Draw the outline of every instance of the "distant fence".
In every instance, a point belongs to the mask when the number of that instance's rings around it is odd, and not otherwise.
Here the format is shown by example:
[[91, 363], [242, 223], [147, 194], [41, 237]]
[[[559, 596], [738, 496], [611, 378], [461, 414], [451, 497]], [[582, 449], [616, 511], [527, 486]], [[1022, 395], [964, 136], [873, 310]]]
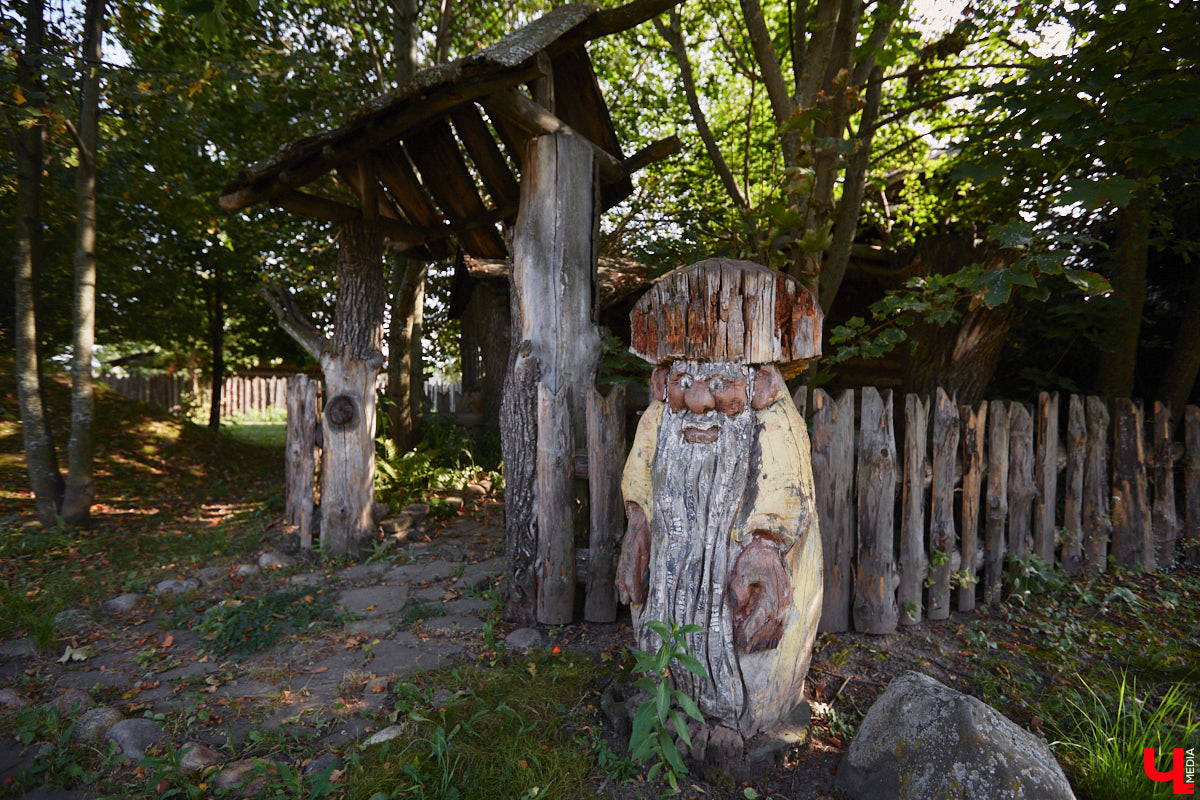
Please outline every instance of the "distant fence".
[[162, 407], [174, 414], [182, 411], [184, 399], [188, 392], [188, 382], [183, 376], [162, 374], [148, 375], [140, 373], [126, 375], [101, 374], [98, 380], [126, 397]]
[[[835, 399], [820, 389], [813, 391], [810, 413], [813, 469], [825, 562], [822, 630], [891, 633], [900, 625], [948, 618], [952, 607], [964, 612], [1000, 600], [1009, 555], [1027, 564], [1033, 554], [1073, 575], [1083, 570], [1105, 571], [1109, 562], [1156, 572], [1172, 569], [1180, 558], [1200, 565], [1200, 408], [1187, 406], [1183, 417], [1184, 443], [1173, 441], [1169, 409], [1156, 402], [1149, 427], [1141, 403], [1119, 398], [1110, 408], [1097, 397], [1070, 396], [1062, 409], [1057, 394], [1041, 393], [1036, 407], [999, 401], [961, 408], [941, 390], [930, 400], [907, 394], [902, 417], [893, 413], [892, 392], [864, 388], [857, 410], [852, 390]], [[1176, 503], [1176, 482], [1183, 486], [1185, 502]], [[1182, 475], [1177, 472], [1176, 453], [1184, 453]], [[900, 436], [893, 432], [895, 418], [904, 422]]]

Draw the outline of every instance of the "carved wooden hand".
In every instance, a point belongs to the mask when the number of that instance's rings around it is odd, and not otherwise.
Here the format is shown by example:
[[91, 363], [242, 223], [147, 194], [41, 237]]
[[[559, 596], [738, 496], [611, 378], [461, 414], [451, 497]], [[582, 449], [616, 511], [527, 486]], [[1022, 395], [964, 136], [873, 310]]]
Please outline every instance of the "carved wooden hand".
[[616, 575], [616, 586], [622, 603], [644, 603], [647, 594], [648, 572], [650, 552], [650, 534], [649, 525], [641, 506], [633, 502], [626, 502], [628, 525], [623, 542]]
[[779, 549], [765, 538], [757, 537], [739, 555], [731, 573], [728, 596], [734, 616], [734, 640], [741, 651], [749, 653], [776, 647], [782, 632], [783, 617], [792, 593], [790, 575]]

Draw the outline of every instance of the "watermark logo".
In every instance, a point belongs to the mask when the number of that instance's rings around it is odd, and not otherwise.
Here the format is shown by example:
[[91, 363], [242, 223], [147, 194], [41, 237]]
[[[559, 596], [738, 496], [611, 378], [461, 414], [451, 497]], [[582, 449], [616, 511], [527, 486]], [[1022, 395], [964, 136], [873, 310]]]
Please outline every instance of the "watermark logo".
[[1144, 771], [1148, 778], [1156, 782], [1171, 782], [1173, 795], [1195, 795], [1195, 775], [1196, 771], [1195, 748], [1172, 748], [1171, 771], [1161, 771], [1157, 769], [1155, 748], [1144, 748], [1143, 755], [1143, 765]]

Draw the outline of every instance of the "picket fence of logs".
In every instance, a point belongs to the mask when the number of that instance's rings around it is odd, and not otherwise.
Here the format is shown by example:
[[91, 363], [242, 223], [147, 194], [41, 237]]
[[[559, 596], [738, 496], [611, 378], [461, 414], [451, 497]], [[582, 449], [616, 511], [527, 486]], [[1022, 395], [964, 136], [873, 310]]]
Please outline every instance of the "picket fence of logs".
[[[964, 613], [1000, 601], [1004, 583], [1034, 556], [1075, 576], [1084, 570], [1105, 571], [1110, 562], [1132, 570], [1161, 571], [1174, 567], [1181, 536], [1186, 563], [1200, 566], [1200, 407], [1186, 406], [1181, 423], [1184, 433], [1182, 447], [1173, 440], [1170, 409], [1155, 401], [1149, 427], [1140, 402], [1117, 398], [1110, 407], [1098, 397], [1068, 396], [1063, 429], [1059, 394], [1041, 393], [1035, 409], [1019, 402], [990, 401], [976, 407], [960, 406], [940, 388], [934, 398], [905, 397], [902, 453], [897, 451], [892, 392], [863, 388], [857, 415], [853, 390], [834, 397], [817, 388], [808, 404], [802, 392], [796, 398], [810, 420], [813, 468], [825, 562], [822, 631], [894, 632], [899, 625], [947, 619], [953, 607]], [[1181, 461], [1184, 503], [1176, 501], [1176, 461]]]

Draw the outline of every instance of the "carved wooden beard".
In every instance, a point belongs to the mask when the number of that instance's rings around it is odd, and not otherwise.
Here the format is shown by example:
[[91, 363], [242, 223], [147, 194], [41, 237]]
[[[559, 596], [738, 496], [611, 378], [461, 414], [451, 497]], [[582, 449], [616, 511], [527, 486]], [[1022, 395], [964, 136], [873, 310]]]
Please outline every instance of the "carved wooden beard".
[[[714, 410], [702, 415], [664, 408], [652, 470], [653, 504], [648, 596], [639, 616], [638, 646], [645, 651], [659, 647], [658, 637], [643, 624], [653, 619], [701, 625], [705, 632], [687, 636], [692, 654], [704, 664], [710, 677], [704, 680], [683, 670], [672, 672], [677, 687], [694, 699], [705, 714], [735, 728], [746, 700], [734, 645], [732, 611], [725, 599], [729, 571], [736, 553], [731, 534], [744, 526], [742, 507], [751, 466], [755, 416], [749, 405], [732, 418]], [[709, 431], [715, 427], [715, 436], [686, 436], [687, 430]]]

